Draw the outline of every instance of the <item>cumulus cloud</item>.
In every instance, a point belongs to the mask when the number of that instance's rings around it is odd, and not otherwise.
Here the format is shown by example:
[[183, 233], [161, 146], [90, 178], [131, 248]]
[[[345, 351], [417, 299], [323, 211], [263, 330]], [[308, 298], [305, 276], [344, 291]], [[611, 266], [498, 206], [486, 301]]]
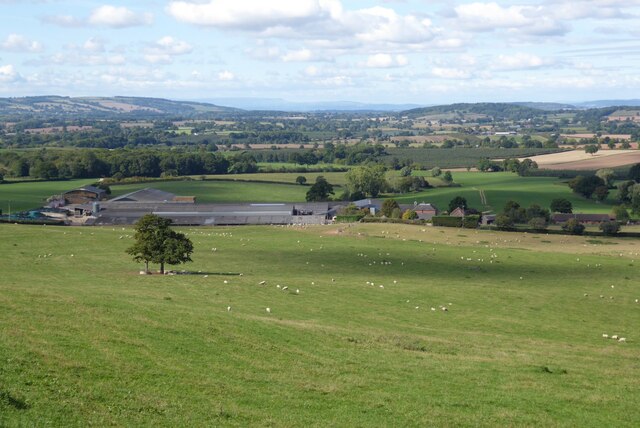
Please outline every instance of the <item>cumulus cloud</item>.
[[499, 55], [493, 64], [491, 68], [495, 70], [516, 70], [535, 69], [550, 65], [553, 61], [536, 55], [525, 53], [518, 53], [513, 55]]
[[188, 42], [177, 40], [170, 36], [165, 36], [146, 47], [144, 57], [148, 62], [155, 63], [171, 63], [174, 56], [189, 54], [193, 51], [193, 47]]
[[122, 28], [143, 25], [147, 25], [151, 24], [153, 20], [153, 16], [148, 13], [136, 13], [125, 7], [119, 7], [108, 5], [103, 5], [93, 10], [87, 20], [88, 23], [92, 25], [105, 26], [115, 28]]
[[455, 6], [454, 10], [456, 21], [461, 27], [471, 31], [493, 31], [497, 29], [503, 29], [518, 30], [525, 34], [534, 35], [563, 35], [569, 31], [569, 25], [559, 17], [554, 16], [551, 10], [542, 6], [517, 5], [507, 6], [502, 6], [494, 2], [486, 3], [477, 2]]
[[371, 55], [368, 57], [364, 65], [369, 68], [389, 68], [406, 66], [409, 62], [407, 57], [403, 55], [397, 55], [393, 56], [389, 54], [378, 53], [380, 54]]
[[63, 15], [45, 16], [43, 19], [44, 22], [64, 27], [72, 27], [95, 26], [114, 28], [118, 29], [123, 28], [138, 26], [150, 25], [153, 21], [153, 14], [149, 13], [137, 13], [126, 7], [121, 6], [103, 5], [96, 8], [85, 18], [78, 18], [71, 15]]
[[454, 80], [463, 79], [469, 79], [472, 77], [472, 73], [470, 71], [462, 69], [450, 67], [435, 67], [431, 69], [431, 75], [438, 78], [445, 79], [456, 79]]
[[235, 80], [236, 76], [231, 72], [227, 70], [222, 70], [224, 71], [219, 72], [217, 76], [219, 81], [231, 81]]
[[308, 49], [304, 48], [302, 49], [288, 52], [281, 57], [282, 61], [287, 62], [306, 62], [312, 60], [314, 57], [313, 52]]
[[43, 47], [41, 43], [36, 41], [30, 40], [23, 36], [15, 33], [9, 35], [4, 41], [0, 43], [0, 49], [7, 51], [16, 52], [40, 52]]
[[246, 29], [257, 31], [280, 25], [293, 25], [302, 21], [314, 20], [327, 13], [327, 1], [319, 0], [298, 0], [294, 1], [286, 0], [213, 0], [206, 2], [172, 1], [167, 8], [168, 12], [179, 21], [196, 25]]
[[16, 82], [22, 80], [21, 75], [16, 71], [14, 66], [10, 64], [6, 65], [0, 66], [0, 83], [9, 83]]

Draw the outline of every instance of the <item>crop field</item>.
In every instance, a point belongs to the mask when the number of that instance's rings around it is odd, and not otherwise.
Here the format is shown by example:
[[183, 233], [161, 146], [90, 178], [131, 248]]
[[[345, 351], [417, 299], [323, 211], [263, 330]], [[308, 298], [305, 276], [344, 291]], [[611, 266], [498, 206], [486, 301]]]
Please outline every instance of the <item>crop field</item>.
[[633, 164], [640, 163], [640, 150], [602, 150], [593, 155], [585, 153], [585, 150], [574, 150], [560, 153], [547, 154], [531, 157], [532, 160], [536, 161], [541, 169], [572, 170], [595, 170], [603, 168], [614, 168]]
[[432, 168], [437, 166], [443, 168], [464, 168], [469, 167], [474, 168], [481, 159], [498, 159], [528, 157], [548, 153], [552, 153], [558, 151], [558, 149], [525, 149], [519, 148], [515, 149], [493, 148], [467, 148], [439, 149], [391, 148], [387, 150], [389, 154], [384, 160], [389, 161], [395, 157], [401, 160], [407, 159], [424, 166], [428, 168]]
[[[639, 356], [640, 286], [637, 281], [640, 241], [490, 232], [397, 225], [324, 226], [303, 229], [272, 227], [211, 228], [183, 229], [195, 243], [193, 263], [179, 267], [193, 274], [169, 276], [138, 276], [139, 266], [124, 251], [132, 242], [130, 229], [45, 227], [0, 225], [2, 272], [0, 292], [0, 426], [346, 426], [529, 426], [632, 427], [640, 425], [640, 373]], [[626, 342], [603, 338], [603, 334], [625, 336]]]

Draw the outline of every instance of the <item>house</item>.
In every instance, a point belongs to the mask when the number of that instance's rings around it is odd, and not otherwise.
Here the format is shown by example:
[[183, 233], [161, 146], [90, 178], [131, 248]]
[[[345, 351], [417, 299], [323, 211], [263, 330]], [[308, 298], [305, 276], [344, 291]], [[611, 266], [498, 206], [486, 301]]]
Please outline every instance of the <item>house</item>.
[[471, 213], [464, 209], [460, 207], [456, 207], [449, 215], [449, 216], [454, 217], [464, 217], [471, 214]]
[[86, 186], [81, 188], [71, 190], [62, 194], [62, 196], [66, 204], [84, 204], [88, 203], [102, 200], [106, 198], [106, 191], [102, 189], [98, 188], [94, 186]]
[[615, 218], [608, 214], [584, 214], [562, 213], [554, 213], [551, 218], [554, 223], [566, 223], [570, 219], [575, 219], [584, 224], [597, 224], [608, 221], [615, 220]]
[[438, 215], [438, 210], [436, 206], [432, 204], [428, 203], [413, 204], [415, 205], [411, 209], [417, 213], [419, 219], [424, 220], [430, 220], [434, 216]]

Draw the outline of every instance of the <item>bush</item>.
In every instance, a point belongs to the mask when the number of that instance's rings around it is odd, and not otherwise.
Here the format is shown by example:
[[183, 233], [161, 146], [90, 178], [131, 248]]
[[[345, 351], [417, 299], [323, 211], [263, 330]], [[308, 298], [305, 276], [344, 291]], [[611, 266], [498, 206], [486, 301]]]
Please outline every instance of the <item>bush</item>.
[[407, 210], [402, 214], [402, 219], [405, 220], [414, 220], [418, 218], [418, 214], [413, 210], [409, 210], [411, 209]]
[[599, 228], [603, 233], [603, 234], [608, 236], [612, 236], [616, 234], [620, 231], [620, 224], [616, 221], [606, 221], [608, 222], [604, 222], [600, 223]]
[[545, 230], [547, 227], [547, 220], [543, 217], [535, 217], [531, 219], [530, 219], [528, 223], [529, 227], [535, 230]]
[[357, 214], [353, 215], [340, 215], [336, 216], [336, 222], [345, 223], [359, 222], [364, 216], [364, 214]]
[[576, 219], [571, 218], [573, 219], [569, 219], [562, 227], [562, 230], [574, 235], [580, 235], [584, 232], [585, 226], [582, 224]]
[[615, 206], [617, 207], [613, 207], [612, 212], [613, 217], [620, 223], [626, 223], [629, 221], [630, 217], [628, 212], [626, 208], [622, 206]]
[[432, 219], [432, 223], [434, 226], [453, 227], [476, 228], [480, 221], [480, 215], [470, 215], [465, 217], [435, 216]]

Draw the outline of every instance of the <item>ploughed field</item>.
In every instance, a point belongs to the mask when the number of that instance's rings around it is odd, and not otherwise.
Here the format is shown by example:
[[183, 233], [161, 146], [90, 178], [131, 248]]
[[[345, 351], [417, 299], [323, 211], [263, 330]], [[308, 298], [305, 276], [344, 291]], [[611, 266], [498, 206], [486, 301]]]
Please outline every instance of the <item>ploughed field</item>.
[[[638, 272], [640, 245], [639, 240], [489, 232], [400, 225], [339, 225], [301, 229], [276, 227], [184, 228], [195, 244], [194, 262], [177, 268], [193, 272], [188, 275], [138, 275], [141, 268], [123, 250], [132, 243], [132, 229], [0, 225], [1, 278], [0, 289], [0, 426], [86, 426], [90, 425], [165, 426], [588, 426], [638, 426], [640, 422], [640, 314]], [[626, 343], [601, 337], [605, 334], [626, 337]]]

